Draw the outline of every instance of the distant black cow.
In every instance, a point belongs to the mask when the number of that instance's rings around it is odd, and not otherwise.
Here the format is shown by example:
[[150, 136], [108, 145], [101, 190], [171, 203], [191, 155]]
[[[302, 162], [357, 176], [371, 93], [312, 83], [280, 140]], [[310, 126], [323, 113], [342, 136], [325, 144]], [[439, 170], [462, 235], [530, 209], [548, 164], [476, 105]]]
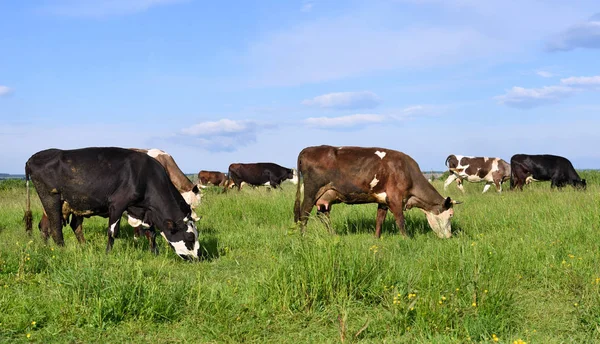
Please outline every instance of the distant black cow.
[[239, 191], [243, 182], [253, 186], [257, 186], [266, 185], [275, 188], [279, 186], [284, 181], [290, 178], [295, 185], [298, 182], [296, 170], [283, 167], [274, 163], [248, 163], [244, 164], [240, 163], [234, 163], [229, 166], [228, 174], [229, 178], [224, 188], [224, 191], [236, 185]]
[[522, 190], [525, 183], [528, 184], [532, 181], [551, 181], [551, 187], [556, 187], [560, 188], [567, 185], [571, 185], [576, 188], [586, 189], [586, 180], [580, 178], [570, 161], [564, 157], [552, 155], [534, 155], [518, 154], [512, 156], [511, 161], [511, 180], [510, 178], [511, 189], [517, 187]]
[[[185, 259], [198, 258], [199, 247], [197, 230], [191, 214], [191, 208], [169, 178], [166, 171], [158, 161], [146, 154], [128, 149], [110, 147], [106, 148], [95, 147], [71, 150], [48, 149], [34, 154], [26, 163], [25, 170], [27, 185], [27, 198], [26, 229], [30, 232], [32, 223], [29, 197], [29, 179], [33, 182], [48, 218], [50, 231], [57, 245], [64, 245], [62, 229], [64, 213], [87, 217], [97, 215], [109, 218], [107, 252], [112, 249], [114, 239], [118, 234], [121, 217], [125, 210], [130, 218], [152, 229], [154, 225], [161, 230], [161, 234], [169, 243], [180, 257]], [[49, 233], [42, 231], [42, 235], [46, 240]], [[151, 243], [155, 248], [153, 234]]]

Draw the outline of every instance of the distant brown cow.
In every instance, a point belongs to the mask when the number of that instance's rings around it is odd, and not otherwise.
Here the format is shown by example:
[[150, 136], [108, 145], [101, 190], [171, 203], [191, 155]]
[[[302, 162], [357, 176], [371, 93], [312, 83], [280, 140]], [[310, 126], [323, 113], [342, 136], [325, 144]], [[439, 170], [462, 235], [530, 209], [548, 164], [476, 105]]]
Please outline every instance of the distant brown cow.
[[[381, 228], [389, 208], [395, 216], [398, 227], [402, 235], [406, 235], [403, 210], [415, 207], [420, 208], [426, 215], [428, 222], [435, 233], [442, 238], [451, 238], [451, 221], [454, 211], [452, 207], [456, 202], [441, 196], [423, 175], [417, 163], [409, 156], [401, 152], [383, 148], [335, 147], [325, 146], [308, 147], [299, 152], [297, 169], [304, 181], [298, 183], [294, 209], [295, 219], [304, 228], [313, 206], [317, 205], [317, 211], [328, 216], [332, 205], [336, 203], [358, 204], [363, 203], [378, 203], [376, 226], [376, 237], [380, 236]], [[304, 195], [300, 202], [302, 191]]]
[[201, 170], [198, 175], [199, 184], [206, 187], [209, 183], [215, 186], [224, 186], [227, 180], [227, 176], [224, 173], [216, 171], [209, 171]]
[[462, 181], [465, 179], [470, 182], [477, 182], [486, 181], [482, 194], [486, 192], [493, 183], [496, 187], [498, 193], [502, 191], [502, 183], [510, 179], [511, 171], [511, 167], [505, 160], [498, 158], [476, 157], [457, 155], [449, 155], [446, 160], [446, 164], [451, 172], [444, 185], [444, 190], [456, 179], [458, 189], [464, 192]]

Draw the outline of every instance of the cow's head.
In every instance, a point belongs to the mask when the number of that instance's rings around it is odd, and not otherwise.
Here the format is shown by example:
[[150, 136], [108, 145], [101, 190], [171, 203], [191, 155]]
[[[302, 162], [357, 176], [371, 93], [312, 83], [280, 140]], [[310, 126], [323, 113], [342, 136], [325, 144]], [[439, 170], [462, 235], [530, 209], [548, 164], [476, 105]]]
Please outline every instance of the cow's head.
[[291, 169], [291, 175], [288, 175], [288, 178], [295, 186], [298, 182], [298, 173], [296, 169]]
[[453, 205], [461, 203], [461, 202], [454, 201], [448, 196], [438, 210], [428, 211], [423, 210], [425, 213], [429, 224], [433, 231], [441, 238], [449, 238], [452, 236], [451, 227], [451, 219], [454, 214]]
[[184, 219], [174, 222], [171, 220], [164, 220], [164, 229], [161, 228], [161, 235], [168, 241], [170, 245], [180, 257], [186, 260], [197, 260], [199, 257], [200, 246], [198, 240], [198, 232], [194, 221], [189, 217], [185, 217]]
[[574, 186], [575, 188], [585, 190], [587, 185], [586, 184], [586, 180], [584, 179], [580, 179], [582, 180], [576, 181], [578, 180], [574, 181]]
[[191, 206], [192, 209], [194, 209], [200, 204], [202, 195], [200, 189], [198, 185], [194, 185], [191, 191], [184, 192], [181, 194], [185, 200], [187, 204]]

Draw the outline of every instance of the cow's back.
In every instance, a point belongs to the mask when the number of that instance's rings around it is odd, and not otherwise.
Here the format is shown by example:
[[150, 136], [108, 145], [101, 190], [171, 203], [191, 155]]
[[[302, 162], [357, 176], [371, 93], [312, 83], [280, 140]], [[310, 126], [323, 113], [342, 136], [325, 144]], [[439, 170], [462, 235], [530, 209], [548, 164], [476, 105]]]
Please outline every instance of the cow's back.
[[145, 154], [126, 149], [114, 147], [93, 147], [73, 150], [62, 150], [54, 149], [42, 151], [35, 154], [28, 160], [26, 168], [30, 173], [35, 183], [41, 183], [54, 193], [60, 193], [62, 198], [75, 210], [85, 210], [104, 209], [109, 202], [110, 196], [118, 190], [127, 189], [132, 193], [142, 196], [148, 192], [147, 188], [169, 191], [169, 187], [175, 188], [168, 180], [166, 173], [158, 162]]
[[[336, 147], [324, 145], [322, 146], [308, 147], [302, 150], [298, 158], [298, 169], [303, 176], [309, 174], [313, 181], [321, 179], [319, 184], [330, 182], [339, 185], [362, 185], [362, 188], [369, 188], [376, 178], [378, 185], [383, 185], [388, 182], [388, 176], [392, 175], [395, 182], [402, 182], [407, 189], [412, 185], [413, 174], [412, 170], [420, 172], [417, 164], [410, 156], [398, 151], [375, 147]], [[354, 179], [350, 184], [348, 180], [350, 176]], [[426, 181], [425, 177], [421, 178]]]

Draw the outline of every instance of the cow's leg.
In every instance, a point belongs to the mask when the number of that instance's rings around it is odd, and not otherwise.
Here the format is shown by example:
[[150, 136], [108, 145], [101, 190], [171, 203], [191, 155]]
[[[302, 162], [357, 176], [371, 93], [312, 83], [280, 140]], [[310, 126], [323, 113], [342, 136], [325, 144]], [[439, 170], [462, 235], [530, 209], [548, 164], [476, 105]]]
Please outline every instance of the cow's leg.
[[[40, 199], [48, 221], [46, 232], [44, 232], [44, 227], [41, 227], [42, 232], [42, 236], [47, 242], [48, 232], [51, 234], [55, 243], [60, 246], [64, 246], [64, 241], [62, 229], [63, 224], [62, 213], [62, 203], [60, 194], [49, 191], [45, 191], [49, 188], [40, 186], [37, 190]], [[40, 183], [36, 183], [36, 185], [43, 185]]]
[[111, 251], [114, 243], [114, 239], [118, 236], [120, 228], [120, 223], [121, 217], [123, 213], [127, 208], [123, 206], [119, 206], [116, 204], [111, 204], [109, 208], [109, 227], [107, 231], [108, 241], [106, 251], [107, 253]]
[[139, 226], [134, 227], [134, 240], [138, 241], [137, 240], [144, 235], [147, 235], [146, 231], [145, 227], [144, 229], [141, 225]]
[[488, 182], [487, 181], [485, 185], [482, 193], [484, 193], [488, 191], [492, 184]]
[[444, 190], [446, 190], [449, 185], [456, 179], [457, 179], [457, 176], [455, 174], [451, 173], [447, 179], [444, 184]]
[[327, 229], [330, 234], [334, 234], [333, 228], [332, 228], [330, 216], [331, 206], [330, 204], [318, 204], [317, 207], [317, 215], [321, 222], [325, 225]]
[[158, 255], [158, 248], [156, 242], [156, 232], [153, 226], [145, 230], [145, 234], [149, 242], [150, 251], [155, 255]]
[[457, 178], [456, 180], [457, 186], [464, 194], [465, 192], [463, 185], [463, 182], [461, 178]]
[[502, 192], [502, 180], [500, 179], [495, 179], [494, 182], [496, 189], [497, 192], [500, 193]]
[[385, 220], [388, 211], [388, 207], [384, 205], [380, 204], [378, 204], [377, 216], [376, 221], [376, 229], [375, 236], [380, 239], [382, 226]]
[[41, 235], [45, 243], [47, 243], [47, 241], [50, 235], [50, 223], [47, 215], [45, 209], [43, 209], [43, 214], [41, 219], [38, 225]]
[[406, 237], [407, 235], [405, 228], [405, 219], [403, 211], [404, 210], [403, 201], [403, 195], [395, 195], [391, 197], [388, 195], [388, 205], [389, 209], [393, 214], [396, 220], [397, 225], [401, 234]]
[[307, 224], [308, 218], [312, 209], [315, 204], [316, 200], [316, 195], [318, 188], [308, 186], [304, 183], [304, 196], [301, 204], [300, 215], [300, 222], [302, 233], [304, 233], [306, 224]]
[[84, 244], [85, 243], [85, 239], [84, 237], [82, 228], [83, 218], [82, 216], [78, 216], [74, 214], [72, 215], [71, 216], [71, 220], [70, 225], [77, 239], [80, 244]]

